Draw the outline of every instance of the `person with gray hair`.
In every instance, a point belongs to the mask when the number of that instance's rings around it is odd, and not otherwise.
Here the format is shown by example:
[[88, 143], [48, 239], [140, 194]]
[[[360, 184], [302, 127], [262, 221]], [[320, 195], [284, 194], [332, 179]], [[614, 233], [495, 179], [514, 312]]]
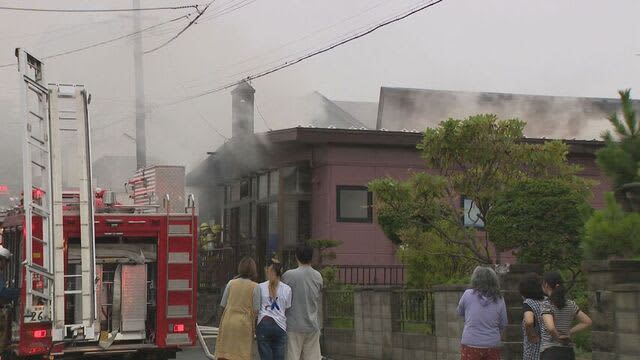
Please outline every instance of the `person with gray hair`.
[[464, 318], [464, 327], [461, 342], [461, 360], [500, 360], [501, 332], [507, 325], [507, 315], [505, 302], [501, 294], [498, 275], [490, 266], [479, 266], [474, 269], [471, 280], [471, 288], [465, 291], [460, 300], [457, 308], [458, 314]]

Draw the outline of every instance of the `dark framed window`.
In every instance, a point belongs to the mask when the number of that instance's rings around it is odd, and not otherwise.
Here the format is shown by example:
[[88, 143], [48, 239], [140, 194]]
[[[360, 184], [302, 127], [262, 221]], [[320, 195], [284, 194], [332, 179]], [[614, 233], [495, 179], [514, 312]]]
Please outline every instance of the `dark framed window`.
[[485, 225], [483, 220], [479, 218], [480, 213], [479, 209], [473, 200], [465, 196], [461, 196], [461, 207], [463, 210], [463, 215], [462, 219], [464, 226], [469, 227], [474, 227], [482, 229]]
[[371, 223], [373, 216], [373, 196], [366, 186], [337, 186], [337, 222], [356, 222]]
[[240, 196], [239, 194], [240, 199], [243, 199], [249, 197], [251, 194], [250, 190], [250, 186], [251, 184], [249, 180], [242, 180], [240, 184]]

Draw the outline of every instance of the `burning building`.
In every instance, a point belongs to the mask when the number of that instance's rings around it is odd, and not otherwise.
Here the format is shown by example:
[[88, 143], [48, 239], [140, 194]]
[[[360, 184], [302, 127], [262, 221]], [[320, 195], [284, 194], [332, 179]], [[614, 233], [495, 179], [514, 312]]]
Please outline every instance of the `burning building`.
[[[382, 88], [379, 104], [335, 102], [315, 93], [326, 110], [323, 116], [314, 118], [310, 125], [253, 134], [253, 102], [255, 91], [248, 83], [242, 83], [232, 93], [233, 108], [232, 113], [233, 137], [188, 175], [187, 183], [199, 193], [201, 218], [223, 224], [224, 245], [234, 250], [236, 260], [245, 255], [255, 256], [260, 266], [275, 252], [293, 266], [293, 251], [296, 245], [309, 239], [333, 239], [343, 242], [335, 251], [337, 256], [333, 263], [345, 269], [369, 271], [367, 282], [373, 283], [402, 281], [402, 274], [387, 275], [399, 266], [394, 246], [377, 224], [372, 195], [367, 189], [368, 182], [381, 177], [408, 178], [412, 172], [426, 170], [416, 146], [423, 138], [419, 130], [436, 125], [446, 117], [463, 117], [477, 113], [496, 113], [504, 118], [517, 117], [530, 122], [526, 141], [543, 142], [545, 137], [565, 138], [570, 148], [569, 161], [583, 166], [582, 175], [597, 181], [592, 204], [597, 208], [603, 206], [603, 193], [611, 187], [595, 165], [595, 151], [604, 144], [594, 139], [607, 125], [606, 116], [619, 108], [619, 102], [607, 99], [561, 98], [545, 96], [479, 93], [460, 93], [426, 90]], [[363, 275], [355, 275], [361, 281]]]

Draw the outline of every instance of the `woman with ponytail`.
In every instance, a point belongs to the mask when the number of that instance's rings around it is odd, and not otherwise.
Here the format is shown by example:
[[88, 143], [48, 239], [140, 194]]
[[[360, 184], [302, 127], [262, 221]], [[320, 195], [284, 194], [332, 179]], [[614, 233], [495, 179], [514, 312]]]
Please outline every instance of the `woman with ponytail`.
[[[543, 326], [541, 330], [541, 343], [540, 348], [542, 360], [575, 360], [575, 355], [571, 337], [578, 332], [586, 329], [591, 326], [592, 321], [586, 314], [579, 309], [575, 302], [566, 298], [566, 291], [563, 280], [560, 274], [556, 272], [549, 272], [544, 275], [542, 287], [543, 291], [549, 298], [544, 302], [542, 308]], [[578, 324], [573, 326], [574, 320], [578, 319]]]
[[285, 310], [291, 307], [291, 288], [280, 281], [282, 273], [282, 265], [277, 259], [270, 260], [266, 269], [266, 275], [267, 281], [261, 283], [256, 287], [253, 297], [254, 308], [257, 312], [258, 316], [257, 321], [256, 335], [258, 346], [258, 350], [261, 360], [284, 360], [286, 351], [287, 338]]

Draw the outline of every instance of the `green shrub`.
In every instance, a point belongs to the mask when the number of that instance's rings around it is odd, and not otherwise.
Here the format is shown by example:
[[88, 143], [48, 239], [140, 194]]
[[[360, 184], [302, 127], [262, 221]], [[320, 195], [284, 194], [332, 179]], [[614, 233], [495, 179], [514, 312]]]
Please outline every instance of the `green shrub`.
[[586, 231], [583, 246], [587, 257], [593, 259], [598, 259], [603, 260], [611, 257], [634, 258], [640, 256], [640, 214], [624, 212], [621, 206], [616, 202], [612, 193], [605, 194], [607, 205], [605, 209], [596, 211], [586, 224]]

